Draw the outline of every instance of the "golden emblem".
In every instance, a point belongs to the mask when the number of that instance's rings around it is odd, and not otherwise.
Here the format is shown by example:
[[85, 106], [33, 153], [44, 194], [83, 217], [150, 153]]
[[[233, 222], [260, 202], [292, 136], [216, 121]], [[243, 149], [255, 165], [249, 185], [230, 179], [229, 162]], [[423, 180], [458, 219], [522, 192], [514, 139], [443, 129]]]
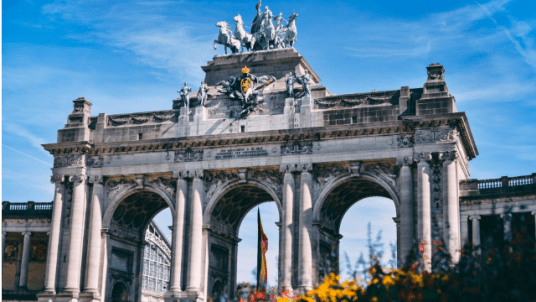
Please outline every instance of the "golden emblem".
[[241, 80], [241, 89], [243, 93], [247, 93], [247, 91], [253, 87], [253, 83], [251, 79], [249, 78], [245, 78]]
[[248, 74], [250, 71], [250, 70], [246, 65], [242, 70], [242, 71], [244, 74]]

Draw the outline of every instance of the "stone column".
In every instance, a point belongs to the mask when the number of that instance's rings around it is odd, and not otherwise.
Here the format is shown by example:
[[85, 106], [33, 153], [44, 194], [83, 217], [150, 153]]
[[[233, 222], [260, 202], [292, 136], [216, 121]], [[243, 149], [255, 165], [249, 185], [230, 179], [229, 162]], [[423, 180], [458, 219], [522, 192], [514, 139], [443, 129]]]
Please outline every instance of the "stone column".
[[431, 157], [431, 153], [422, 153], [418, 155], [418, 169], [417, 173], [418, 181], [418, 209], [417, 236], [423, 256], [423, 269], [421, 270], [431, 272], [431, 257], [432, 253], [431, 238], [431, 203], [430, 180], [430, 176], [431, 172], [429, 164]]
[[512, 233], [511, 226], [512, 214], [510, 213], [504, 213], [499, 216], [504, 220], [503, 224], [504, 228], [504, 240], [508, 241], [507, 242], [507, 243], [512, 241]]
[[86, 182], [86, 175], [74, 175], [69, 177], [69, 181], [74, 182], [73, 191], [70, 227], [69, 244], [66, 280], [66, 286], [64, 290], [66, 292], [78, 293], [80, 290], [80, 280], [82, 256], [82, 249], [84, 234], [84, 211], [86, 204], [86, 194], [85, 190]]
[[459, 233], [460, 235], [459, 226], [459, 207], [458, 209], [459, 198], [457, 172], [456, 165], [457, 153], [454, 151], [449, 151], [442, 154], [442, 159], [444, 159], [443, 168], [443, 188], [444, 204], [445, 228], [445, 232], [444, 236], [446, 237], [445, 243], [448, 251], [451, 256], [453, 263], [457, 263], [459, 259], [460, 242]]
[[306, 293], [312, 289], [312, 283], [313, 279], [312, 270], [312, 246], [311, 242], [312, 220], [312, 197], [313, 181], [311, 173], [308, 172], [312, 170], [312, 164], [304, 164], [301, 175], [300, 194], [299, 217], [299, 255], [298, 259], [299, 269], [298, 287], [301, 293]]
[[285, 172], [283, 183], [283, 199], [282, 232], [281, 265], [281, 290], [287, 290], [292, 291], [292, 253], [293, 231], [294, 227], [293, 220], [294, 195], [295, 185], [294, 177], [289, 166], [283, 166], [280, 171]]
[[177, 184], [176, 199], [174, 220], [173, 224], [174, 228], [172, 236], [172, 252], [171, 267], [170, 286], [169, 291], [177, 294], [181, 292], [181, 274], [183, 250], [184, 226], [185, 209], [187, 192], [187, 183], [181, 172], [175, 172], [173, 177], [177, 178]]
[[85, 281], [85, 287], [84, 292], [93, 293], [95, 298], [99, 299], [99, 272], [101, 264], [101, 248], [102, 216], [101, 205], [104, 194], [103, 177], [101, 176], [89, 176], [89, 182], [93, 184], [92, 198], [91, 203], [89, 228], [87, 262], [87, 277]]
[[188, 260], [189, 266], [187, 284], [186, 290], [189, 292], [199, 292], [201, 288], [202, 266], [202, 261], [203, 255], [202, 251], [203, 243], [203, 231], [202, 227], [203, 219], [203, 214], [202, 203], [204, 187], [203, 186], [203, 181], [201, 178], [203, 174], [202, 170], [193, 172], [193, 177], [192, 186], [190, 219], [189, 238], [189, 247]]
[[466, 215], [462, 215], [461, 218], [460, 222], [461, 232], [460, 230], [461, 238], [461, 245], [462, 247], [466, 245], [469, 242], [468, 237], [469, 239], [468, 228], [468, 222], [467, 224], [468, 216]]
[[59, 244], [61, 233], [61, 226], [63, 203], [63, 196], [65, 191], [64, 180], [64, 176], [56, 175], [51, 176], [51, 182], [55, 184], [55, 194], [52, 208], [51, 231], [49, 238], [48, 256], [47, 257], [45, 273], [44, 292], [54, 294], [56, 286], [56, 278], [59, 249]]
[[399, 158], [397, 164], [401, 166], [399, 175], [400, 197], [400, 215], [399, 219], [400, 223], [396, 225], [400, 227], [400, 239], [398, 242], [400, 252], [398, 267], [402, 267], [407, 260], [415, 243], [414, 216], [414, 192], [412, 171], [410, 166], [413, 162], [413, 158]]
[[480, 225], [479, 221], [482, 217], [478, 215], [473, 215], [469, 218], [472, 222], [472, 244], [476, 252], [476, 249], [480, 249], [481, 242], [480, 241]]
[[22, 257], [21, 264], [20, 279], [19, 286], [23, 288], [25, 288], [27, 285], [28, 270], [30, 251], [30, 240], [31, 232], [25, 231], [21, 233], [24, 236], [23, 243]]

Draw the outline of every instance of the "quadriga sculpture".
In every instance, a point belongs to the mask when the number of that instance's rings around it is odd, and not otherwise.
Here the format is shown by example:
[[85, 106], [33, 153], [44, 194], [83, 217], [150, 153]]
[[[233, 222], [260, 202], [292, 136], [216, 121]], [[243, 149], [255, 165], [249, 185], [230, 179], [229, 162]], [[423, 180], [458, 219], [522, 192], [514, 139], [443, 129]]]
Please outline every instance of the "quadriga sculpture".
[[243, 51], [244, 46], [248, 52], [249, 51], [253, 50], [254, 45], [256, 41], [255, 36], [246, 32], [243, 27], [244, 23], [240, 14], [236, 14], [238, 15], [233, 18], [233, 20], [236, 24], [236, 26], [234, 34], [235, 38], [239, 40], [241, 44], [241, 47], [240, 52], [244, 52]]
[[220, 27], [219, 35], [217, 40], [214, 40], [214, 44], [213, 44], [215, 51], [217, 48], [216, 44], [219, 44], [224, 45], [225, 50], [225, 54], [227, 54], [227, 47], [229, 47], [233, 54], [238, 52], [239, 49], [241, 45], [241, 42], [237, 39], [234, 38], [232, 31], [229, 25], [226, 21], [221, 21], [215, 24], [217, 25], [215, 26]]

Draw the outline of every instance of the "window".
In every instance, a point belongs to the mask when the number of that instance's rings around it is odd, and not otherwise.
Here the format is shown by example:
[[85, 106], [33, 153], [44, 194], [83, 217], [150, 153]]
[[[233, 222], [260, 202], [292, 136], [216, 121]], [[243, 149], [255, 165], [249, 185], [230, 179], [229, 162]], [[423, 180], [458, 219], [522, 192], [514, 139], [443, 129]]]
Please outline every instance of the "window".
[[241, 132], [245, 132], [245, 126], [241, 126]]

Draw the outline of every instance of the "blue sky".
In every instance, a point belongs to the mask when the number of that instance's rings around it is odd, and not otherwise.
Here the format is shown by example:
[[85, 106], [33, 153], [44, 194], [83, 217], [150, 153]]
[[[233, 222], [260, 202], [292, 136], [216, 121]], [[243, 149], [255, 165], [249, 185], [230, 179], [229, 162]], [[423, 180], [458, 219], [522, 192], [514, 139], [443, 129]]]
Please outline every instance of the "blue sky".
[[[93, 103], [92, 115], [170, 109], [182, 82], [199, 83], [204, 75], [200, 67], [224, 49], [213, 50], [212, 43], [218, 32], [215, 23], [225, 19], [228, 23], [239, 12], [248, 25], [254, 16], [255, 1], [192, 2], [188, 1], [28, 1], [2, 2], [2, 82], [2, 199], [14, 202], [34, 201], [45, 202], [53, 199], [53, 187], [49, 182], [53, 159], [40, 145], [56, 141], [57, 129], [62, 128], [72, 108], [72, 100], [84, 96]], [[480, 179], [536, 173], [536, 84], [536, 1], [507, 0], [483, 2], [441, 1], [311, 1], [262, 1], [275, 13], [282, 11], [285, 17], [297, 12], [298, 41], [294, 46], [307, 60], [331, 92], [339, 94], [398, 89], [402, 86], [421, 87], [426, 79], [426, 66], [437, 61], [445, 66], [447, 83], [451, 94], [456, 96], [458, 111], [466, 111], [480, 154], [470, 165], [471, 177]], [[387, 210], [375, 212], [378, 221], [393, 220]], [[266, 208], [267, 225], [277, 221], [276, 213]], [[240, 249], [253, 246], [250, 236], [246, 233]], [[247, 280], [251, 269], [244, 268], [238, 277]], [[376, 203], [358, 210], [371, 214]], [[254, 215], [249, 214], [244, 223], [254, 222]], [[349, 229], [358, 230], [357, 226], [350, 224]]]

